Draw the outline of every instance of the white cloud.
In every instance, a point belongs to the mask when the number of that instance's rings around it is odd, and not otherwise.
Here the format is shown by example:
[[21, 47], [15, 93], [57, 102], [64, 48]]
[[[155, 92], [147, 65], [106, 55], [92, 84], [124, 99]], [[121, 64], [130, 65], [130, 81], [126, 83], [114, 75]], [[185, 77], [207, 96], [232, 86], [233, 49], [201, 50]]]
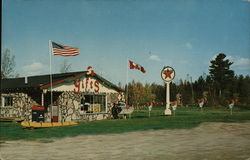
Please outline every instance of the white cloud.
[[23, 71], [25, 72], [29, 75], [37, 75], [42, 73], [47, 67], [43, 64], [39, 62], [34, 62], [31, 64], [27, 65], [23, 67], [22, 68]]
[[250, 58], [245, 58], [237, 56], [230, 56], [230, 55], [226, 57], [229, 61], [233, 62], [232, 67], [242, 70], [250, 70]]
[[45, 67], [42, 63], [38, 62], [33, 62], [32, 64], [24, 66], [23, 69], [28, 70], [34, 70], [32, 71], [36, 70], [41, 69]]
[[149, 58], [149, 60], [157, 61], [161, 61], [160, 60], [159, 56], [155, 55], [151, 55]]
[[250, 59], [249, 58], [235, 57], [232, 61], [234, 62], [232, 66], [239, 67], [237, 68], [244, 69], [249, 69], [250, 71]]
[[186, 48], [188, 49], [192, 49], [193, 47], [191, 43], [187, 42], [185, 45]]

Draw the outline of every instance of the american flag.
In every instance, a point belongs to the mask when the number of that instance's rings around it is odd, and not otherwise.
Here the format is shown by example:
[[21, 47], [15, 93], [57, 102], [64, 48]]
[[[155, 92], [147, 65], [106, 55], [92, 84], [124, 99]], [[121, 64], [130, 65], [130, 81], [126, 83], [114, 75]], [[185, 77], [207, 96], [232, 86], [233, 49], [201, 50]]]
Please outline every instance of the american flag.
[[67, 56], [75, 56], [79, 54], [80, 53], [79, 49], [74, 47], [66, 46], [61, 45], [54, 42], [52, 42], [52, 55], [56, 55]]

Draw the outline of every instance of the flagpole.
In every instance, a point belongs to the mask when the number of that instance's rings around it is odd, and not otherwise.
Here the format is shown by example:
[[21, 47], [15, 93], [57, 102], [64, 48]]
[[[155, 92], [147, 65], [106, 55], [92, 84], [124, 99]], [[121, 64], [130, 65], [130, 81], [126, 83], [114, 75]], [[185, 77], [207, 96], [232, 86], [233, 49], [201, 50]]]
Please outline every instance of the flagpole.
[[126, 88], [126, 104], [128, 104], [128, 66], [129, 68], [128, 63], [128, 56], [127, 58], [126, 65], [127, 63], [126, 68], [127, 68], [126, 71], [126, 85], [127, 83]]
[[50, 86], [51, 94], [51, 98], [50, 96], [51, 104], [51, 120], [52, 118], [52, 113], [53, 99], [53, 95], [52, 82], [53, 84], [52, 79], [52, 46], [51, 48], [52, 43], [50, 39], [49, 41], [49, 48], [50, 62], [50, 82], [51, 86], [50, 84], [51, 88]]

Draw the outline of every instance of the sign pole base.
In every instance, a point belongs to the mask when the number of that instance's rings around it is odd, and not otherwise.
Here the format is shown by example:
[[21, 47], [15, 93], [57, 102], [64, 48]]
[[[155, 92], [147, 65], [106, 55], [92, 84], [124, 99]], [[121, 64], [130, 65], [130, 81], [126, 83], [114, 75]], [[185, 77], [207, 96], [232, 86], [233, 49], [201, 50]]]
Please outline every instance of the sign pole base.
[[169, 116], [167, 115], [172, 115], [172, 113], [170, 109], [168, 108], [166, 108], [164, 112], [164, 115]]

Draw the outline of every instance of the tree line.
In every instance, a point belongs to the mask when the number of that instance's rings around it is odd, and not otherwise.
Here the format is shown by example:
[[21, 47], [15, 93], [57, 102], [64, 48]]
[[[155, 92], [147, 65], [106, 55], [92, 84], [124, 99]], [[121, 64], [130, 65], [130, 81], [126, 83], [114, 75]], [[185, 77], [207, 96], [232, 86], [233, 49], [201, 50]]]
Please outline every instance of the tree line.
[[[177, 84], [172, 82], [170, 86], [171, 91], [170, 96], [172, 101], [178, 101], [182, 105], [193, 105], [197, 104], [199, 98], [204, 98], [206, 101], [206, 105], [209, 106], [220, 105], [224, 106], [228, 104], [229, 99], [236, 99], [237, 104], [244, 105], [250, 104], [250, 79], [249, 75], [245, 76], [241, 75], [236, 75], [233, 70], [230, 69], [230, 66], [234, 63], [229, 61], [224, 53], [219, 53], [214, 60], [210, 61], [209, 71], [209, 75], [204, 76], [200, 76], [197, 80], [193, 82], [188, 80], [182, 80]], [[130, 105], [145, 105], [151, 102], [161, 105], [165, 104], [166, 93], [166, 89], [164, 84], [161, 85], [153, 83], [151, 84], [143, 84], [139, 82], [133, 81], [127, 85], [129, 86], [125, 86], [125, 93], [128, 89], [127, 100]], [[15, 56], [11, 56], [9, 49], [6, 49], [1, 57], [1, 79], [6, 78], [12, 78], [20, 76], [15, 70]], [[64, 61], [60, 69], [60, 72], [63, 73], [69, 72], [71, 68], [71, 64]]]
[[[178, 101], [180, 105], [197, 105], [199, 99], [203, 98], [206, 100], [205, 105], [210, 106], [227, 106], [230, 99], [234, 99], [238, 105], [245, 105], [250, 104], [250, 79], [249, 75], [245, 76], [241, 75], [236, 75], [233, 70], [230, 69], [230, 66], [234, 63], [229, 61], [224, 53], [219, 53], [215, 59], [210, 61], [209, 71], [209, 75], [204, 76], [200, 76], [197, 80], [193, 82], [188, 80], [180, 80], [178, 85], [172, 82], [170, 86], [171, 93], [170, 98], [171, 101]], [[161, 105], [165, 103], [166, 99], [166, 88], [164, 84], [160, 85], [155, 83], [142, 85], [142, 83], [133, 81], [125, 87], [126, 92], [128, 88], [128, 103], [131, 105], [145, 105], [152, 101], [157, 104]]]

